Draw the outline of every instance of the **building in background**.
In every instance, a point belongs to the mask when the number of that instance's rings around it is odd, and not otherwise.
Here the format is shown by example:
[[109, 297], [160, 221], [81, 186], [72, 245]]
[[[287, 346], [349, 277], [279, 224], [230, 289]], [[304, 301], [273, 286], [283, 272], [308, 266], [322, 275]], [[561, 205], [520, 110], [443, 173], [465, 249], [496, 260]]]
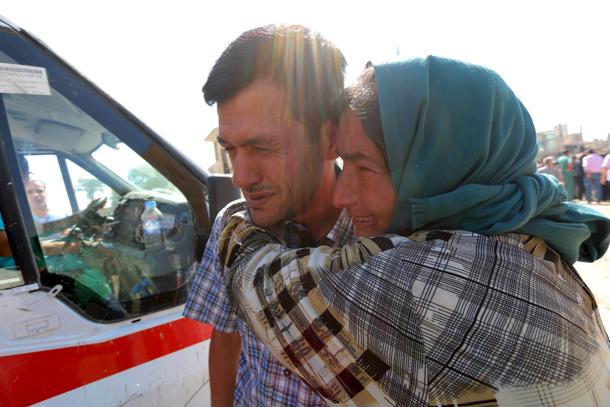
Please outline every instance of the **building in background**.
[[582, 129], [577, 133], [568, 133], [567, 125], [563, 124], [559, 124], [553, 128], [555, 129], [537, 132], [537, 140], [539, 147], [539, 157], [559, 154], [566, 149], [575, 150], [583, 143], [582, 134]]
[[218, 129], [214, 128], [208, 135], [204, 140], [205, 141], [213, 143], [214, 147], [215, 156], [216, 162], [208, 168], [208, 172], [215, 173], [230, 174], [233, 172], [230, 160], [227, 153], [217, 141]]
[[566, 124], [559, 124], [551, 130], [537, 132], [537, 142], [539, 146], [538, 159], [547, 156], [557, 156], [567, 149], [574, 153], [578, 153], [583, 152], [589, 149], [593, 149], [602, 154], [610, 151], [610, 134], [608, 134], [606, 139], [583, 140], [582, 128], [576, 133], [569, 133]]

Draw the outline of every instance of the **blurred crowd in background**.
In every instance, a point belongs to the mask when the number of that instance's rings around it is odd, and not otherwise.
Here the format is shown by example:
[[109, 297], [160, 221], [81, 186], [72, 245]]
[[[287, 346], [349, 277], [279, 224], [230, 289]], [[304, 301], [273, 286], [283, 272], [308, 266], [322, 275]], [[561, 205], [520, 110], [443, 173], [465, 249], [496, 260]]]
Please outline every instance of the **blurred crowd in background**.
[[599, 153], [592, 149], [590, 149], [584, 152], [574, 153], [568, 150], [563, 151], [560, 155], [554, 156], [547, 156], [541, 159], [538, 165], [537, 173], [550, 175], [556, 177], [565, 187], [569, 200], [580, 200], [585, 201], [590, 204], [593, 203], [600, 204], [605, 201], [610, 201], [610, 151], [606, 151]]

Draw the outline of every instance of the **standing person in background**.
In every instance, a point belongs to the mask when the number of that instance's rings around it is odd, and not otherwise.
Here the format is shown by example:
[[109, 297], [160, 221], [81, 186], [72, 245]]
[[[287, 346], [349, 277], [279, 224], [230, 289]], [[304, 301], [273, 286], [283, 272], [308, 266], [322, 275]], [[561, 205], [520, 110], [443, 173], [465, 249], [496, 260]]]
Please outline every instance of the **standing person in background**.
[[601, 175], [604, 182], [603, 189], [603, 201], [610, 200], [610, 151], [606, 154], [602, 163], [602, 171]]
[[564, 150], [562, 154], [556, 161], [557, 166], [561, 173], [563, 179], [564, 185], [568, 195], [568, 200], [574, 200], [574, 170], [570, 152], [569, 150]]
[[251, 332], [246, 322], [238, 316], [236, 305], [223, 284], [223, 270], [217, 256], [218, 236], [225, 226], [221, 221], [223, 214], [247, 209], [256, 224], [293, 242], [297, 242], [306, 235], [312, 244], [324, 240], [327, 245], [343, 245], [353, 237], [349, 214], [332, 206], [332, 195], [336, 181], [334, 136], [335, 128], [333, 110], [334, 102], [343, 90], [345, 60], [340, 50], [320, 35], [302, 26], [266, 26], [244, 32], [226, 48], [214, 65], [203, 88], [204, 98], [209, 105], [217, 104], [219, 123], [218, 141], [228, 153], [233, 169], [233, 183], [243, 191], [247, 206], [242, 202], [228, 206], [216, 218], [200, 267], [189, 292], [184, 316], [212, 325], [213, 329], [209, 353], [212, 406], [321, 406], [326, 404], [310, 387], [276, 360], [270, 352]]
[[602, 198], [601, 179], [601, 172], [603, 159], [600, 155], [595, 153], [593, 149], [590, 149], [587, 155], [582, 158], [582, 163], [585, 174], [584, 184], [585, 186], [585, 195], [588, 203], [592, 203], [592, 193], [595, 192], [595, 198], [597, 203], [599, 204]]
[[559, 169], [555, 166], [554, 161], [554, 157], [548, 156], [543, 159], [543, 166], [537, 169], [537, 174], [546, 174], [551, 175], [557, 178], [561, 182], [563, 182], [563, 178], [561, 173]]
[[576, 154], [572, 156], [572, 160], [574, 171], [574, 189], [575, 199], [582, 200], [584, 193], [584, 170], [582, 166], [582, 160], [583, 154]]
[[68, 214], [59, 214], [51, 211], [48, 205], [48, 194], [46, 185], [42, 180], [30, 179], [26, 185], [27, 196], [34, 220], [37, 225], [41, 225], [48, 222], [64, 218]]

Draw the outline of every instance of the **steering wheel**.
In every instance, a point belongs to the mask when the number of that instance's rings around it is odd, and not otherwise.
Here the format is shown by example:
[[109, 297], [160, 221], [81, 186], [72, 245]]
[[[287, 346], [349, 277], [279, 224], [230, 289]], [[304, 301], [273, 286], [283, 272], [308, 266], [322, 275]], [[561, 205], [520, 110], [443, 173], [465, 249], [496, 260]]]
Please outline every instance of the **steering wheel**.
[[101, 225], [105, 222], [106, 217], [100, 215], [96, 212], [105, 206], [107, 199], [108, 198], [105, 197], [92, 200], [85, 209], [70, 216], [69, 218], [76, 218], [76, 223], [71, 227], [66, 239], [65, 245], [76, 242], [82, 242], [85, 238], [94, 236], [101, 231]]

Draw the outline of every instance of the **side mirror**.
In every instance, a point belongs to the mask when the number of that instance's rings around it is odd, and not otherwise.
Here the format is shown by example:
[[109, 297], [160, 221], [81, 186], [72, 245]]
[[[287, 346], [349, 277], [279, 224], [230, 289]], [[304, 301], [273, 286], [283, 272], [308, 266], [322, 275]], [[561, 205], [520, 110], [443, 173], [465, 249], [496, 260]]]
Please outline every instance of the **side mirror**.
[[230, 202], [242, 198], [241, 190], [233, 185], [231, 175], [223, 174], [210, 174], [207, 179], [208, 191], [210, 223], [213, 223], [219, 211]]

